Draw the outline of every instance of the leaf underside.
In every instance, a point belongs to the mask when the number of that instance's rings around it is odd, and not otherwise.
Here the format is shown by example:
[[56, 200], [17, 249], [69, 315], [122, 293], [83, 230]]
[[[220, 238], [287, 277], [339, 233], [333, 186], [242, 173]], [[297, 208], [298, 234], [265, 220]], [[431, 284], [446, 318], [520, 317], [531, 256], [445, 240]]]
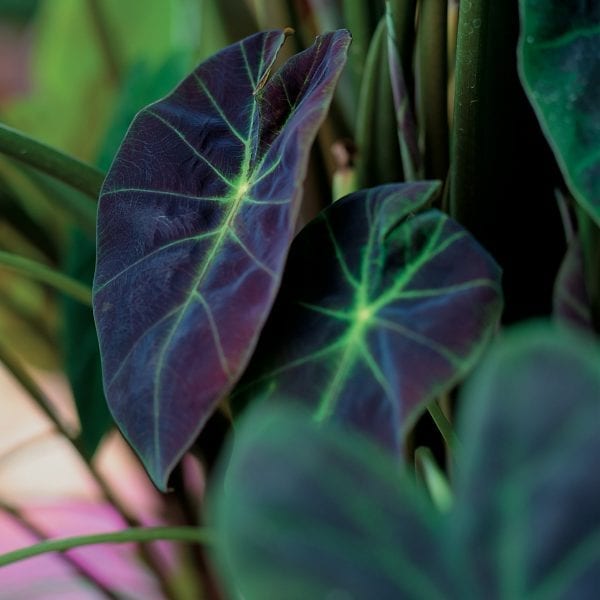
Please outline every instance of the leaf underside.
[[425, 403], [448, 388], [468, 371], [497, 325], [501, 309], [500, 268], [463, 228], [436, 209], [413, 214], [429, 202], [440, 188], [436, 181], [409, 184], [393, 184], [354, 193], [328, 208], [299, 234], [292, 245], [280, 293], [264, 329], [252, 361], [231, 398], [233, 407], [246, 405], [253, 397], [275, 395], [294, 399], [311, 406], [318, 421], [333, 418], [354, 425], [396, 452], [402, 445], [402, 434]]
[[312, 47], [289, 60], [270, 79], [266, 79], [286, 36], [282, 31], [260, 33], [230, 46], [199, 66], [170, 96], [142, 110], [133, 122], [105, 182], [100, 199], [98, 226], [98, 255], [94, 286], [94, 308], [102, 355], [105, 392], [113, 415], [158, 487], [165, 490], [169, 473], [199, 432], [220, 399], [228, 392], [245, 366], [276, 293], [295, 224], [310, 146], [326, 112], [349, 45], [349, 34], [342, 30], [319, 37]]

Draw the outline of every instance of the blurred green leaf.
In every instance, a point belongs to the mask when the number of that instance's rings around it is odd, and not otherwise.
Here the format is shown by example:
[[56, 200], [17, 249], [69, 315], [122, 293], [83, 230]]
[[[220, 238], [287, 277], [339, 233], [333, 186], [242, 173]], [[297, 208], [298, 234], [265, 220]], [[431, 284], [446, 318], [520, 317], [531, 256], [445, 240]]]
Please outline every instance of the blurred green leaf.
[[243, 596], [247, 600], [321, 598], [442, 599], [487, 598], [594, 598], [600, 585], [600, 478], [595, 475], [600, 446], [600, 348], [593, 341], [535, 323], [515, 330], [498, 342], [463, 394], [460, 430], [464, 445], [457, 458], [458, 470], [454, 508], [443, 516], [417, 491], [409, 474], [401, 470], [393, 456], [383, 454], [363, 438], [328, 424], [318, 424], [298, 407], [259, 405], [237, 429], [229, 464], [223, 466], [211, 507], [218, 535], [217, 564], [233, 596]]
[[600, 226], [600, 72], [598, 65], [600, 58], [600, 3], [577, 0], [520, 0], [522, 28], [518, 51], [520, 75], [526, 91], [573, 195], [596, 222]]

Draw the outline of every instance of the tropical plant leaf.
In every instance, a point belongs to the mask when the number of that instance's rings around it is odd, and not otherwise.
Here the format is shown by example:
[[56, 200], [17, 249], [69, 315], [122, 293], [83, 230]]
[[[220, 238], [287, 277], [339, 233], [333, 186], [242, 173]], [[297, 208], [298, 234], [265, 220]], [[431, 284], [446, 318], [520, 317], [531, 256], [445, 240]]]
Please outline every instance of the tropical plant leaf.
[[573, 195], [600, 226], [600, 73], [597, 66], [600, 49], [600, 3], [575, 0], [520, 0], [522, 26], [518, 54], [521, 78], [527, 93]]
[[246, 365], [275, 296], [295, 224], [311, 144], [326, 113], [351, 38], [342, 30], [319, 37], [312, 47], [290, 59], [270, 80], [268, 75], [287, 34], [273, 31], [254, 35], [222, 51], [198, 67], [169, 97], [141, 111], [134, 121], [106, 179], [100, 199], [94, 306], [102, 356], [105, 391], [112, 411], [123, 432], [139, 454], [156, 485], [165, 490], [170, 471], [191, 443], [221, 397], [228, 392]]
[[352, 194], [331, 206], [301, 232], [293, 243], [280, 293], [259, 343], [254, 358], [232, 397], [233, 406], [242, 406], [255, 396], [280, 395], [311, 404], [318, 420], [333, 418], [351, 423], [396, 451], [402, 444], [402, 434], [425, 403], [466, 374], [497, 325], [501, 308], [500, 271], [494, 260], [455, 222], [436, 209], [413, 214], [433, 199], [440, 187], [436, 181], [407, 184], [394, 184]]
[[302, 600], [308, 598], [444, 599], [451, 588], [442, 547], [438, 542], [437, 531], [443, 524], [441, 516], [434, 511], [427, 497], [411, 485], [407, 474], [400, 476], [398, 464], [388, 455], [357, 434], [330, 425], [316, 426], [306, 411], [290, 406], [262, 407], [251, 412], [236, 433], [232, 459], [220, 485], [214, 488], [223, 490], [213, 506], [217, 533], [216, 546], [218, 565], [233, 598], [242, 596], [248, 600], [275, 598], [283, 600]]
[[593, 330], [589, 296], [586, 289], [584, 273], [584, 264], [581, 243], [578, 237], [574, 237], [570, 242], [555, 283], [553, 299], [553, 314], [555, 319], [560, 322], [589, 332]]
[[536, 324], [515, 331], [493, 350], [466, 390], [463, 398], [464, 410], [459, 421], [463, 444], [457, 476], [456, 510], [450, 516], [450, 543], [457, 548], [455, 570], [470, 575], [462, 598], [593, 598], [600, 587], [600, 479], [597, 468], [597, 458], [600, 454], [600, 351], [596, 344], [578, 335]]
[[436, 513], [426, 498], [420, 496], [411, 477], [390, 457], [359, 436], [330, 423], [319, 424], [291, 404], [259, 405], [238, 425], [230, 459], [210, 503], [217, 534], [217, 564], [233, 595], [252, 600], [266, 598], [296, 599], [333, 597], [398, 599], [427, 598], [594, 598], [600, 585], [600, 482], [595, 464], [600, 451], [600, 352], [597, 345], [561, 330], [535, 324], [506, 335], [489, 354], [462, 397], [461, 438], [464, 444], [459, 456], [454, 507], [449, 513]]
[[[66, 297], [61, 306], [64, 325], [63, 348], [65, 367], [71, 386], [81, 426], [80, 441], [88, 456], [93, 456], [105, 434], [115, 425], [107, 405], [103, 388], [100, 353], [93, 315], [89, 308]], [[132, 68], [122, 88], [112, 123], [107, 132], [97, 162], [101, 169], [108, 170], [130, 123], [140, 109], [150, 102], [167, 94], [187, 73], [185, 57], [178, 53], [171, 56], [157, 69], [150, 67], [145, 63], [141, 63]], [[67, 274], [92, 287], [96, 257], [96, 246], [94, 237], [90, 238], [82, 230], [74, 229], [70, 234], [64, 265]]]

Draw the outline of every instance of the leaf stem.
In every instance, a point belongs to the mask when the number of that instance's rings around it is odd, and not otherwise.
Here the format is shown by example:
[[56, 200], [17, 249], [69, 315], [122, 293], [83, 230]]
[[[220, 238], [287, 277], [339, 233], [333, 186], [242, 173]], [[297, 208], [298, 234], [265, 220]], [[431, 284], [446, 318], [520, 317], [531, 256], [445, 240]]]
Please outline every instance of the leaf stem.
[[97, 35], [100, 47], [112, 82], [117, 85], [122, 81], [122, 70], [110, 31], [101, 4], [98, 0], [88, 0], [88, 6]]
[[[39, 540], [47, 541], [48, 537], [37, 525], [32, 522], [21, 512], [16, 507], [12, 506], [4, 501], [0, 501], [0, 509], [10, 515], [22, 529]], [[90, 582], [97, 590], [101, 592], [108, 598], [112, 600], [119, 600], [118, 596], [91, 572], [87, 570], [85, 566], [76, 561], [73, 557], [65, 554], [61, 558], [86, 580]]]
[[415, 452], [415, 460], [417, 471], [421, 476], [432, 500], [436, 507], [442, 512], [448, 512], [451, 508], [453, 504], [453, 494], [447, 479], [443, 472], [438, 466], [431, 450], [427, 447], [421, 446]]
[[142, 543], [154, 541], [182, 541], [208, 544], [212, 542], [212, 537], [207, 529], [187, 526], [179, 527], [138, 527], [112, 532], [95, 534], [48, 540], [0, 555], [0, 567], [39, 555], [51, 552], [60, 552], [89, 545], [108, 543], [125, 543], [138, 542]]
[[49, 285], [68, 296], [86, 305], [91, 306], [92, 302], [92, 292], [87, 286], [68, 276], [39, 262], [8, 252], [0, 250], [0, 266], [14, 270], [35, 280]]
[[32, 138], [17, 130], [0, 123], [0, 152], [66, 183], [94, 199], [98, 197], [104, 178], [104, 173], [92, 166]]
[[[114, 507], [128, 527], [133, 528], [139, 527], [139, 521], [130, 515], [128, 511], [114, 494], [107, 483], [86, 454], [80, 439], [69, 430], [56, 413], [50, 401], [25, 369], [18, 358], [0, 341], [0, 362], [6, 366], [16, 380], [29, 394], [37, 405], [54, 425], [58, 431], [73, 447], [88, 470], [106, 500]], [[149, 550], [143, 544], [140, 548], [140, 555], [154, 573], [166, 597], [171, 599], [170, 586], [159, 563]]]
[[428, 406], [428, 411], [448, 447], [450, 451], [454, 451], [459, 447], [460, 443], [453, 429], [452, 425], [438, 404], [437, 400], [433, 400]]

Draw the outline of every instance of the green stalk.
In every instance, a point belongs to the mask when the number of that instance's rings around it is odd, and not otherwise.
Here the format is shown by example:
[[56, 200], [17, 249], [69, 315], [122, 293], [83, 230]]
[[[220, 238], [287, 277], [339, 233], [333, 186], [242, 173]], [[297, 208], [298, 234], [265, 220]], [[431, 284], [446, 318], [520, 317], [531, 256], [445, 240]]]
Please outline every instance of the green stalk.
[[415, 462], [417, 467], [417, 471], [421, 476], [425, 485], [434, 504], [441, 512], [447, 512], [451, 509], [453, 502], [453, 494], [447, 479], [444, 474], [438, 466], [430, 449], [426, 447], [419, 447], [415, 452]]
[[138, 542], [143, 543], [155, 541], [177, 541], [192, 542], [200, 544], [212, 544], [212, 537], [207, 529], [183, 526], [181, 527], [147, 527], [131, 528], [114, 532], [77, 536], [59, 539], [48, 540], [10, 552], [0, 555], [0, 567], [40, 555], [52, 552], [60, 552], [84, 546], [108, 543], [125, 543]]
[[34, 280], [47, 284], [73, 299], [89, 306], [92, 306], [92, 291], [87, 286], [68, 276], [39, 262], [7, 252], [0, 250], [0, 266], [9, 268], [29, 277]]
[[94, 199], [98, 197], [104, 178], [104, 173], [94, 167], [34, 139], [4, 124], [0, 124], [0, 152], [49, 175], [79, 190]]
[[589, 298], [593, 324], [596, 331], [600, 333], [600, 229], [591, 216], [582, 208], [578, 206], [577, 211], [577, 218], [579, 229], [578, 234], [580, 238], [583, 252], [584, 262], [584, 273], [586, 288]]
[[123, 76], [122, 68], [119, 59], [119, 52], [116, 52], [114, 36], [112, 36], [100, 0], [88, 0], [88, 6], [94, 27], [98, 36], [99, 46], [104, 58], [110, 78], [115, 85], [119, 85], [122, 80]]
[[460, 3], [457, 40], [457, 55], [455, 81], [455, 106], [453, 124], [452, 155], [452, 165], [450, 203], [451, 214], [468, 228], [475, 210], [472, 204], [483, 201], [477, 195], [481, 187], [478, 165], [481, 161], [478, 143], [481, 138], [486, 116], [481, 101], [484, 83], [483, 68], [485, 61], [485, 47], [489, 8], [493, 0], [473, 0]]
[[[80, 564], [67, 554], [63, 554], [62, 560], [93, 586], [107, 598], [111, 600], [120, 600], [115, 593], [89, 570], [85, 566]], [[10, 505], [4, 501], [0, 501], [0, 509], [10, 515], [20, 527], [41, 541], [47, 541], [48, 537], [45, 532], [31, 521], [15, 507]]]
[[[106, 500], [110, 503], [121, 516], [126, 524], [131, 528], [139, 527], [139, 521], [131, 516], [91, 461], [87, 457], [85, 449], [79, 438], [69, 431], [57, 414], [50, 401], [29, 374], [16, 356], [0, 341], [0, 362], [5, 366], [15, 379], [29, 394], [36, 404], [53, 424], [57, 430], [72, 446], [84, 464]], [[140, 555], [156, 577], [166, 598], [171, 598], [170, 586], [158, 561], [143, 544], [140, 548]]]
[[444, 180], [448, 174], [449, 160], [449, 137], [447, 113], [447, 88], [448, 84], [447, 61], [447, 0], [421, 0], [417, 37], [417, 64], [418, 80], [419, 117], [423, 139], [425, 170], [425, 178]]
[[450, 451], [454, 451], [458, 448], [460, 444], [452, 426], [452, 425], [443, 412], [438, 404], [437, 400], [433, 400], [428, 406], [428, 411], [446, 444]]

